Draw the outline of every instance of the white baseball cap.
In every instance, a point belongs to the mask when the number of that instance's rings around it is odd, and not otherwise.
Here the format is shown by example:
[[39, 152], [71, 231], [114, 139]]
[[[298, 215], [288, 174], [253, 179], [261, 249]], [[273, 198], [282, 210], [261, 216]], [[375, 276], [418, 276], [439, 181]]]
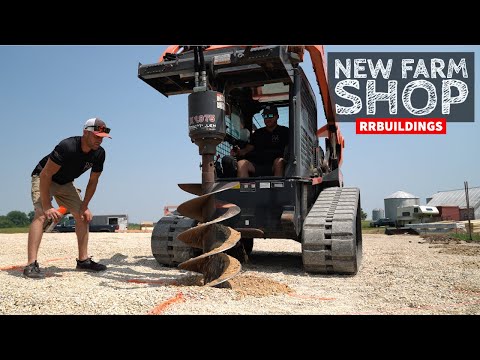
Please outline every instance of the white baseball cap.
[[107, 127], [104, 121], [98, 118], [90, 118], [85, 122], [84, 127], [85, 130], [93, 132], [96, 136], [102, 137], [106, 137], [111, 138], [109, 134], [111, 129]]

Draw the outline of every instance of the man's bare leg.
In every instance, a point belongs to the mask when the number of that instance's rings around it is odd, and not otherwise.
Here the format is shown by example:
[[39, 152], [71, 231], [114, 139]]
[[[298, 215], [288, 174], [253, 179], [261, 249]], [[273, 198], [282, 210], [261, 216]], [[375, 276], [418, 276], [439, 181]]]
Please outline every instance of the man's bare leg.
[[30, 264], [36, 260], [37, 260], [38, 252], [40, 244], [42, 239], [43, 233], [43, 227], [45, 219], [44, 212], [40, 209], [35, 209], [35, 213], [34, 218], [30, 226], [28, 236], [28, 264]]
[[273, 172], [274, 176], [283, 176], [284, 174], [284, 172], [285, 162], [283, 158], [277, 158], [274, 160], [273, 167]]
[[78, 259], [81, 261], [88, 259], [88, 246], [89, 234], [88, 223], [82, 219], [80, 217], [78, 214], [73, 214], [76, 223], [75, 230], [77, 238], [79, 255]]
[[237, 172], [237, 176], [241, 178], [246, 178], [255, 173], [255, 169], [253, 165], [250, 161], [246, 160], [239, 160], [238, 163], [237, 168], [238, 166]]

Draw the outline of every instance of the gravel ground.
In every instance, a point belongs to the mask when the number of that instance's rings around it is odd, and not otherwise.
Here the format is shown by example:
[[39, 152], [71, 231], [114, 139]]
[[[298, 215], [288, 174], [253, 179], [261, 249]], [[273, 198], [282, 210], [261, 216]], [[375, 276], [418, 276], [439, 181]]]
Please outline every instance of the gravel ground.
[[256, 239], [253, 251], [241, 274], [231, 280], [231, 289], [201, 287], [202, 277], [193, 273], [160, 266], [150, 253], [150, 233], [91, 233], [89, 250], [94, 259], [108, 265], [108, 270], [102, 273], [80, 272], [75, 270], [77, 251], [75, 234], [44, 234], [38, 261], [47, 278], [41, 280], [25, 279], [21, 273], [26, 260], [27, 234], [0, 234], [0, 314], [403, 314], [480, 314], [480, 245], [463, 243], [430, 243], [418, 236], [363, 234], [363, 265], [356, 276], [311, 275], [303, 272], [300, 244], [290, 240]]

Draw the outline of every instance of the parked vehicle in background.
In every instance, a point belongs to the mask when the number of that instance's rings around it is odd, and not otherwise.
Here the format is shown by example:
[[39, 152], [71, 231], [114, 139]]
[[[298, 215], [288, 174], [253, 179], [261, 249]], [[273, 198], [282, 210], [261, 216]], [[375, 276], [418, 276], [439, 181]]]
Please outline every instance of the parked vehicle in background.
[[92, 227], [92, 225], [119, 225], [118, 230], [127, 230], [128, 228], [128, 215], [124, 214], [108, 214], [106, 215], [94, 215], [92, 220], [90, 223], [90, 227]]
[[377, 220], [370, 223], [370, 227], [391, 226], [393, 227], [396, 226], [395, 221], [392, 220], [388, 218], [379, 218], [381, 219], [377, 219]]
[[[53, 228], [52, 232], [75, 232], [75, 220], [72, 215], [68, 216], [68, 215], [62, 219], [59, 224], [58, 224]], [[94, 224], [92, 219], [92, 222], [90, 222], [89, 229], [90, 232], [116, 232], [121, 227], [117, 224]]]
[[411, 224], [415, 224], [432, 222], [436, 219], [439, 220], [439, 211], [437, 207], [431, 206], [409, 205], [411, 206], [397, 207], [397, 221], [398, 225], [402, 227]]

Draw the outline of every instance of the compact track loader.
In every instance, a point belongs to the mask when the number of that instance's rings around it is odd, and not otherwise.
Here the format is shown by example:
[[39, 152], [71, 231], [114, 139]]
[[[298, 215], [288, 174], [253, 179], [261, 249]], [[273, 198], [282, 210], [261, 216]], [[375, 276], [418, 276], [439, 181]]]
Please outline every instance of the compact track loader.
[[[254, 238], [286, 238], [301, 242], [303, 264], [306, 271], [312, 273], [356, 274], [361, 264], [362, 246], [360, 192], [358, 188], [345, 188], [340, 170], [343, 160], [344, 140], [336, 120], [333, 98], [329, 92], [323, 46], [316, 45], [302, 46], [263, 45], [259, 46], [195, 46], [177, 45], [168, 47], [158, 63], [138, 66], [138, 77], [165, 96], [188, 94], [188, 128], [191, 139], [198, 147], [202, 159], [200, 184], [179, 184], [180, 189], [197, 196], [179, 206], [175, 212], [161, 218], [153, 230], [151, 242], [153, 255], [160, 264], [203, 273], [205, 286], [220, 286], [240, 272], [243, 252], [248, 255], [252, 250]], [[289, 128], [289, 141], [284, 153], [285, 169], [283, 176], [269, 174], [239, 179], [235, 172], [224, 168], [232, 147], [242, 145], [241, 129], [246, 128], [251, 134], [262, 125], [260, 113], [266, 105], [275, 105], [279, 115], [278, 123]], [[309, 51], [322, 99], [320, 106], [323, 110], [318, 114], [314, 92], [301, 66], [305, 51]], [[324, 116], [325, 124], [319, 128], [317, 119]], [[325, 138], [324, 148], [319, 145], [319, 138]]]

